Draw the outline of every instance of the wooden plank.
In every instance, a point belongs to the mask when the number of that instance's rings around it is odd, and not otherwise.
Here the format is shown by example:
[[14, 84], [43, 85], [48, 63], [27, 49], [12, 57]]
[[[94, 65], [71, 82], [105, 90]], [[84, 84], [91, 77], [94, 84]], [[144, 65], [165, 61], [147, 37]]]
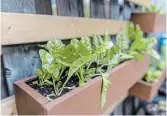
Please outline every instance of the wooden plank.
[[114, 104], [112, 104], [112, 106], [107, 109], [103, 114], [103, 115], [107, 115], [111, 114], [116, 107], [121, 103], [125, 100], [124, 99], [128, 97], [128, 92], [126, 93], [121, 96], [120, 97], [117, 102], [116, 100]]
[[85, 18], [64, 17], [56, 16], [36, 15], [27, 14], [5, 13], [1, 13], [2, 19], [2, 29], [1, 33], [2, 41], [1, 39], [2, 45], [18, 44], [25, 43], [41, 42], [46, 41], [54, 37], [64, 39], [76, 37], [87, 36], [92, 36], [93, 34], [97, 34], [102, 35], [107, 31], [109, 34], [114, 35], [121, 31], [122, 29], [126, 27], [127, 23], [126, 21], [108, 20], [93, 19]]
[[17, 113], [15, 101], [15, 96], [11, 96], [11, 97], [6, 98], [2, 100], [1, 101], [1, 115], [17, 115]]
[[130, 20], [131, 16], [132, 10], [130, 3], [128, 1], [124, 1], [123, 8], [123, 12], [122, 10], [123, 15], [123, 19], [126, 20]]
[[110, 0], [110, 18], [116, 20], [118, 20], [120, 17], [120, 6], [118, 2], [118, 0]]
[[1, 71], [0, 69], [1, 75], [1, 99], [3, 99], [9, 96], [7, 86], [5, 75], [5, 71], [2, 57], [1, 55]]
[[29, 13], [33, 14], [36, 13], [35, 7], [35, 3], [34, 0], [2, 0], [1, 3], [1, 11], [4, 12], [8, 12], [17, 13], [15, 12], [20, 13]]
[[35, 6], [36, 14], [50, 14], [51, 16], [52, 13], [51, 0], [35, 0], [34, 3], [35, 1]]
[[[27, 77], [35, 75], [35, 70], [40, 67], [41, 64], [38, 52], [39, 48], [38, 49], [37, 44], [32, 44], [34, 45], [15, 45], [2, 47], [2, 53], [3, 51], [2, 57], [4, 64], [4, 68], [7, 85], [9, 95], [13, 95], [14, 94], [13, 89], [13, 82], [17, 81], [18, 80], [23, 79]], [[5, 12], [25, 13], [34, 14], [38, 13], [39, 14], [50, 13], [51, 7], [50, 9], [48, 3], [52, 1], [49, 0], [44, 2], [41, 1], [43, 0], [2, 0], [1, 8], [3, 8], [1, 10]], [[11, 38], [15, 41], [15, 37]], [[7, 21], [3, 16], [1, 17], [4, 18], [5, 21]], [[31, 28], [31, 25], [27, 25], [30, 26]], [[1, 22], [3, 20], [2, 18]], [[24, 20], [21, 21], [24, 22]], [[5, 23], [1, 24], [4, 25], [4, 24]], [[2, 33], [1, 36], [2, 38]], [[47, 5], [46, 3], [47, 1]]]
[[105, 18], [105, 13], [104, 0], [90, 0], [90, 17], [97, 18]]
[[152, 4], [152, 0], [128, 0], [126, 1], [132, 2], [138, 5], [144, 6], [148, 6], [148, 5]]
[[84, 16], [83, 9], [83, 1], [81, 0], [56, 0], [57, 10], [57, 14], [60, 16], [72, 16], [79, 17], [77, 16], [82, 17]]
[[38, 51], [39, 51], [39, 47], [38, 49], [37, 44], [33, 44], [33, 45], [28, 44], [26, 45], [22, 45], [8, 46], [4, 46], [2, 50], [3, 54], [2, 59], [3, 57], [5, 72], [5, 76], [6, 78], [9, 95], [13, 95], [14, 94], [13, 89], [13, 82], [24, 79], [24, 78], [36, 75], [36, 74], [35, 70], [40, 68], [41, 66], [41, 62]]
[[[2, 100], [1, 101], [1, 111], [2, 111], [1, 115], [17, 115], [17, 111], [15, 101], [15, 97], [13, 94], [13, 96], [6, 98]], [[124, 93], [126, 94], [122, 95], [118, 101], [114, 101], [116, 102], [102, 114], [106, 115], [109, 114], [123, 101], [128, 95], [128, 93]]]

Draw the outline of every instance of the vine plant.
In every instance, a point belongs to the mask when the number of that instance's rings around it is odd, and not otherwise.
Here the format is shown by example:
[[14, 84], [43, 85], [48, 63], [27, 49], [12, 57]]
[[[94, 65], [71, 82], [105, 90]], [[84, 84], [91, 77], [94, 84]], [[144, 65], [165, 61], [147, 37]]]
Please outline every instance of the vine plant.
[[[116, 37], [116, 44], [114, 45], [110, 39], [106, 32], [103, 38], [95, 34], [91, 40], [89, 37], [82, 37], [80, 40], [73, 38], [68, 45], [63, 44], [61, 40], [57, 39], [53, 39], [47, 42], [47, 44], [39, 52], [42, 63], [42, 69], [37, 69], [36, 71], [39, 78], [39, 85], [41, 86], [45, 85], [54, 86], [55, 95], [60, 96], [65, 88], [69, 88], [67, 84], [71, 78], [78, 78], [79, 82], [79, 86], [84, 86], [87, 81], [93, 77], [98, 76], [102, 78], [101, 101], [101, 108], [103, 108], [106, 101], [107, 89], [110, 87], [111, 83], [109, 80], [109, 75], [107, 71], [118, 65], [123, 61], [135, 58], [142, 60], [145, 52], [147, 52], [157, 59], [160, 59], [156, 52], [151, 48], [156, 42], [155, 38], [144, 38], [143, 33], [138, 25], [135, 26], [131, 23], [129, 23], [126, 29], [122, 30]], [[91, 65], [96, 62], [96, 66], [92, 67]], [[107, 67], [106, 69], [103, 67]], [[61, 81], [64, 80], [66, 81]]]

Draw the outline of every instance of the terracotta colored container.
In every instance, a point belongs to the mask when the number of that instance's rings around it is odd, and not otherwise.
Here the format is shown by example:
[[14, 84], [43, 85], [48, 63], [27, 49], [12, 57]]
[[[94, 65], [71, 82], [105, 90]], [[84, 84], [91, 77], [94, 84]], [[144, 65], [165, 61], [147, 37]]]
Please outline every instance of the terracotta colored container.
[[143, 32], [148, 32], [146, 33], [153, 32], [166, 32], [166, 16], [154, 13], [133, 13], [131, 19], [131, 21], [135, 24], [139, 24]]
[[32, 88], [28, 86], [25, 82], [28, 80], [36, 78], [37, 77], [31, 77], [27, 79], [14, 83], [15, 92], [16, 98], [16, 103], [18, 114], [35, 114], [56, 115], [92, 115], [96, 114], [96, 115], [104, 113], [110, 106], [110, 109], [119, 98], [123, 95], [128, 92], [129, 89], [139, 80], [140, 80], [148, 69], [149, 60], [149, 56], [147, 55], [146, 54], [143, 61], [139, 61], [135, 59], [125, 62], [115, 68], [111, 71], [107, 73], [110, 73], [111, 86], [108, 90], [106, 101], [106, 103], [103, 109], [100, 108], [100, 104], [101, 88], [102, 81], [100, 77], [98, 77], [87, 82], [87, 84], [83, 87], [79, 87], [52, 101], [48, 101], [45, 97], [38, 93]]
[[143, 100], [149, 101], [149, 102], [153, 100], [153, 99], [157, 93], [162, 83], [164, 82], [166, 74], [166, 73], [165, 69], [162, 73], [161, 77], [158, 78], [157, 81], [156, 81], [153, 83], [149, 83], [145, 81], [141, 80], [138, 82], [131, 88], [129, 93], [131, 93], [129, 94], [137, 97]]

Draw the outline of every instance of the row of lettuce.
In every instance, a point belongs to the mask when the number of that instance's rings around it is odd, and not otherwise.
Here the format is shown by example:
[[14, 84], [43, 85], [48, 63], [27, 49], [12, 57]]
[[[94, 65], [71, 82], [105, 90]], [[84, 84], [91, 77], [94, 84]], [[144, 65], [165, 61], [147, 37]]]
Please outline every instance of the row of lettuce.
[[67, 84], [71, 78], [78, 78], [78, 83], [80, 87], [84, 86], [87, 81], [97, 76], [101, 77], [102, 81], [101, 90], [101, 108], [103, 108], [106, 100], [107, 89], [109, 88], [111, 83], [109, 80], [109, 73], [106, 72], [113, 69], [112, 68], [127, 60], [134, 59], [143, 60], [144, 53], [148, 53], [154, 57], [154, 58], [159, 60], [160, 58], [156, 51], [151, 47], [156, 43], [156, 39], [152, 37], [145, 38], [143, 33], [141, 30], [139, 25], [134, 25], [133, 23], [129, 22], [126, 29], [124, 29], [119, 33], [117, 34], [116, 38], [116, 42], [115, 44], [111, 41], [110, 36], [105, 33], [104, 38], [98, 35], [94, 35], [91, 39], [88, 37], [82, 37], [81, 39], [77, 39], [73, 38], [68, 45], [64, 44], [61, 40], [57, 39], [53, 39], [47, 42], [39, 52], [42, 63], [42, 69], [36, 69], [39, 78], [38, 85], [41, 86], [45, 85], [54, 87], [55, 95], [60, 96], [65, 88], [68, 88]]

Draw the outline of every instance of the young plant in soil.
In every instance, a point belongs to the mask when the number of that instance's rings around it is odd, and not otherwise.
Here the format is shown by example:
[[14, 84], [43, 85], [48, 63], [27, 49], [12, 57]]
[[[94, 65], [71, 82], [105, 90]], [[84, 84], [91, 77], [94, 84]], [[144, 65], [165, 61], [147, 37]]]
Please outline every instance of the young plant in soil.
[[[55, 39], [50, 40], [39, 52], [42, 63], [42, 69], [38, 69], [36, 70], [38, 77], [38, 81], [34, 81], [27, 83], [32, 87], [39, 91], [37, 92], [43, 93], [47, 92], [44, 96], [50, 99], [54, 99], [75, 88], [79, 86], [84, 86], [88, 80], [92, 79], [98, 76], [102, 77], [102, 85], [101, 94], [101, 108], [105, 107], [104, 106], [107, 93], [107, 89], [110, 87], [111, 83], [108, 79], [109, 77], [108, 70], [112, 70], [112, 68], [127, 60], [136, 58], [142, 60], [145, 52], [147, 52], [154, 56], [156, 59], [160, 59], [156, 52], [151, 47], [156, 43], [155, 38], [143, 38], [143, 33], [138, 25], [135, 26], [131, 23], [129, 23], [126, 29], [120, 32], [116, 37], [116, 44], [114, 45], [107, 34], [107, 32], [103, 38], [95, 34], [91, 40], [89, 37], [83, 37], [79, 40], [74, 38], [70, 42], [70, 44], [66, 45], [61, 42], [61, 40]], [[41, 90], [40, 88], [46, 88]]]
[[158, 61], [152, 58], [151, 58], [150, 62], [151, 60], [148, 72], [146, 73], [143, 79], [145, 81], [151, 83], [156, 81], [161, 75], [163, 70], [164, 70], [165, 66], [165, 62], [163, 62], [159, 60]]
[[152, 4], [150, 5], [146, 6], [148, 7], [143, 7], [142, 11], [144, 12], [148, 12], [157, 13], [162, 15], [166, 15], [166, 12], [161, 8], [163, 7], [157, 7], [156, 5]]

